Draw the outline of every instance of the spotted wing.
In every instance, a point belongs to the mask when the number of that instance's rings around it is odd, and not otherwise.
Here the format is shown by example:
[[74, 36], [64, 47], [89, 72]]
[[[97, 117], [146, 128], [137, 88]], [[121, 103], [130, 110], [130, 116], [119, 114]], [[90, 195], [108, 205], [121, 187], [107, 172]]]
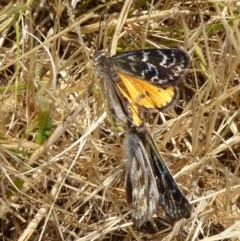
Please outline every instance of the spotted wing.
[[157, 149], [153, 140], [149, 133], [147, 141], [149, 144], [150, 152], [150, 156], [149, 158], [152, 162], [153, 169], [157, 184], [160, 195], [160, 204], [163, 208], [167, 216], [173, 221], [177, 221], [183, 218], [189, 218], [191, 214], [191, 208], [189, 202], [183, 194], [180, 189], [166, 165]]
[[132, 211], [132, 218], [135, 225], [139, 227], [146, 221], [151, 221], [153, 214], [157, 214], [157, 207], [160, 203], [166, 214], [172, 221], [177, 221], [183, 218], [189, 218], [191, 214], [191, 210], [189, 202], [183, 194], [172, 176], [158, 151], [150, 134], [143, 128], [131, 129], [131, 131], [126, 138], [125, 147], [126, 145], [128, 163], [127, 166], [125, 183], [126, 187], [127, 200], [130, 205], [131, 203]]
[[142, 141], [141, 141], [136, 133], [130, 132], [127, 136], [125, 140], [126, 153], [128, 161], [126, 167], [125, 188], [126, 186], [127, 203], [131, 206], [132, 210], [132, 216], [133, 222], [135, 226], [139, 227], [147, 221], [151, 221], [153, 214], [157, 213], [157, 209], [159, 202], [159, 193], [157, 187], [156, 181], [154, 177], [152, 167], [148, 157], [147, 151], [143, 145]]
[[156, 85], [164, 87], [175, 85], [177, 81], [183, 78], [186, 72], [189, 67], [190, 63], [187, 53], [179, 49], [150, 49], [146, 50], [141, 50], [126, 52], [116, 55], [112, 56], [114, 63], [118, 69], [122, 72], [143, 80], [149, 81]]

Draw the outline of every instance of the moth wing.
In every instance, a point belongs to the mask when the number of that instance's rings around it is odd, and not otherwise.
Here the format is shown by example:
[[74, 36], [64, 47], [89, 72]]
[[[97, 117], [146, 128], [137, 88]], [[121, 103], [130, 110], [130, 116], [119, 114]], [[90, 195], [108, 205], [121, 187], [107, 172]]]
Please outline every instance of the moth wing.
[[165, 87], [175, 85], [179, 80], [183, 78], [186, 72], [190, 65], [190, 61], [189, 57], [187, 53], [179, 49], [148, 49], [144, 50], [140, 50], [127, 52], [112, 56], [114, 63], [119, 70], [120, 71], [143, 80], [148, 80], [153, 84], [158, 86]]
[[189, 218], [191, 215], [191, 207], [188, 201], [180, 189], [169, 170], [161, 156], [158, 151], [150, 135], [149, 141], [149, 145], [150, 149], [151, 159], [153, 162], [154, 173], [155, 173], [158, 190], [160, 194], [160, 204], [163, 208], [167, 216], [173, 221], [177, 221], [183, 218]]
[[135, 226], [139, 227], [147, 221], [151, 221], [153, 214], [157, 213], [157, 209], [159, 202], [159, 194], [154, 176], [153, 175], [152, 168], [150, 162], [148, 158], [147, 149], [144, 147], [142, 142], [137, 135], [133, 133], [129, 133], [125, 141], [125, 145], [127, 153], [127, 158], [128, 160], [126, 168], [126, 174], [125, 181], [127, 200], [132, 209], [132, 218]]
[[134, 104], [141, 108], [146, 110], [157, 111], [164, 111], [174, 106], [178, 99], [179, 95], [177, 87], [171, 86], [164, 88], [155, 86], [151, 84], [151, 82], [144, 81], [124, 73], [120, 72], [118, 74], [124, 85], [125, 90], [126, 88], [126, 93]]

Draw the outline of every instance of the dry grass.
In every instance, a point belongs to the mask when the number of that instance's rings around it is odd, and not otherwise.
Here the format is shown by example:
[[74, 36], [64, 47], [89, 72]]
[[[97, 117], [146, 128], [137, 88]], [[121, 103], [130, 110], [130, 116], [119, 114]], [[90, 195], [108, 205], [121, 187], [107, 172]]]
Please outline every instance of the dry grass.
[[[169, 240], [237, 240], [240, 235], [239, 197], [240, 187], [239, 169], [240, 143], [240, 33], [239, 29], [240, 1], [180, 1], [155, 1], [153, 5], [148, 1], [125, 1], [124, 7], [122, 1], [81, 1], [75, 6], [71, 6], [65, 1], [32, 1], [22, 4], [1, 2], [0, 27], [0, 138], [1, 196], [0, 211], [1, 221], [0, 236], [5, 240]], [[150, 119], [153, 134], [160, 150], [165, 153], [166, 159], [174, 159], [168, 164], [177, 181], [192, 204], [192, 217], [187, 220], [182, 220], [174, 225], [161, 221], [161, 217], [166, 218], [160, 208], [159, 217], [155, 220], [160, 232], [152, 233], [148, 224], [138, 230], [133, 227], [131, 221], [131, 213], [126, 204], [124, 185], [124, 172], [125, 162], [122, 158], [124, 132], [122, 128], [110, 114], [107, 105], [102, 82], [98, 80], [93, 70], [92, 55], [98, 39], [99, 15], [104, 10], [106, 23], [102, 35], [104, 50], [113, 52], [155, 47], [181, 47], [188, 51], [192, 61], [192, 65], [188, 75], [181, 85], [181, 98], [177, 107], [172, 111]]]

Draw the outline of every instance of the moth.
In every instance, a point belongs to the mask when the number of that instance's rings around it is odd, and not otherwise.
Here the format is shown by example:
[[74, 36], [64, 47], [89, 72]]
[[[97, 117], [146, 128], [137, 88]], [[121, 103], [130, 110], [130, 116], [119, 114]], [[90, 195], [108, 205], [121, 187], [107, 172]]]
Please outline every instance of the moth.
[[127, 202], [132, 209], [132, 219], [135, 226], [139, 227], [147, 221], [152, 221], [152, 215], [158, 213], [158, 206], [160, 204], [171, 221], [177, 221], [183, 218], [189, 218], [191, 214], [191, 208], [189, 202], [181, 191], [171, 174], [160, 154], [150, 134], [144, 126], [140, 128], [132, 128], [127, 135], [125, 139], [125, 154], [128, 161], [126, 167], [125, 187], [126, 189]]
[[144, 122], [142, 117], [142, 113], [147, 111], [152, 112], [166, 111], [167, 110], [175, 105], [179, 96], [179, 92], [176, 83], [183, 78], [188, 68], [190, 63], [188, 55], [183, 51], [179, 49], [146, 49], [121, 53], [110, 57], [101, 51], [96, 51], [95, 56], [96, 71], [100, 77], [104, 82], [110, 105], [114, 111], [118, 119], [125, 125], [130, 123], [133, 126], [141, 126]]
[[158, 204], [162, 206], [167, 215], [171, 220], [176, 221], [182, 218], [187, 218], [191, 215], [190, 204], [179, 188], [159, 153], [153, 140], [150, 134], [146, 129], [142, 113], [151, 112], [166, 111], [177, 103], [179, 92], [176, 85], [185, 75], [190, 65], [190, 61], [187, 53], [179, 49], [144, 49], [117, 54], [110, 57], [103, 52], [99, 50], [95, 52], [95, 70], [104, 83], [109, 105], [118, 119], [128, 130], [127, 136], [124, 143], [126, 151], [127, 162], [125, 183], [127, 200], [132, 209], [132, 218], [135, 225], [139, 227], [148, 220], [151, 221], [153, 214], [157, 214]]

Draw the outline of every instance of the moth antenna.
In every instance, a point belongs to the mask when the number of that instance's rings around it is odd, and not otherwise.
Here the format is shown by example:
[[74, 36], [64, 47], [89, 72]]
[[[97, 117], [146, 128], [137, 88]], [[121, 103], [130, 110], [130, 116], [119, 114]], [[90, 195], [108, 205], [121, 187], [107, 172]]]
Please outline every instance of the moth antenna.
[[98, 37], [97, 48], [98, 52], [101, 48], [102, 50], [102, 45], [101, 47], [102, 44], [100, 40], [102, 36], [101, 35], [102, 25], [104, 18], [104, 13], [103, 11], [100, 15], [100, 19], [98, 33]]

